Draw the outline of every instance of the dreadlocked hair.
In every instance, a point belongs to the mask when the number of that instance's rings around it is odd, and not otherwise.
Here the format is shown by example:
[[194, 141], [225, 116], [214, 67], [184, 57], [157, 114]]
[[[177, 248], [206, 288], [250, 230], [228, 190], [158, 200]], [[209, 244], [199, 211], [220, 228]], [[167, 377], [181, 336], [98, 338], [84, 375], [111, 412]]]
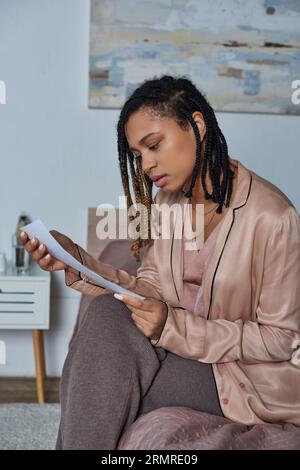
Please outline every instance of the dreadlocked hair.
[[[137, 230], [144, 235], [134, 239], [131, 248], [136, 260], [140, 261], [140, 251], [142, 247], [151, 243], [151, 217], [152, 191], [153, 181], [143, 172], [140, 157], [136, 158], [130, 150], [125, 133], [125, 125], [131, 115], [138, 110], [148, 110], [154, 112], [160, 117], [173, 118], [183, 130], [188, 130], [190, 124], [194, 130], [196, 142], [196, 156], [190, 186], [184, 195], [191, 199], [193, 188], [200, 170], [201, 154], [201, 137], [197, 125], [192, 116], [195, 111], [201, 112], [206, 126], [206, 142], [204, 154], [202, 158], [201, 181], [206, 201], [210, 199], [219, 204], [216, 213], [222, 213], [222, 206], [229, 207], [232, 190], [232, 181], [234, 173], [229, 167], [228, 149], [225, 138], [219, 127], [215, 114], [205, 95], [199, 91], [193, 83], [187, 78], [175, 78], [171, 76], [165, 75], [158, 78], [144, 81], [129, 97], [122, 108], [117, 126], [117, 134], [119, 163], [123, 188], [127, 200], [128, 218], [129, 223], [135, 218], [132, 212], [133, 202], [130, 187], [128, 168], [130, 172], [132, 186], [136, 203], [141, 203], [147, 210], [147, 217], [140, 217], [141, 225]], [[208, 193], [205, 180], [208, 171], [212, 186], [212, 193]], [[146, 224], [142, 223], [146, 218]]]

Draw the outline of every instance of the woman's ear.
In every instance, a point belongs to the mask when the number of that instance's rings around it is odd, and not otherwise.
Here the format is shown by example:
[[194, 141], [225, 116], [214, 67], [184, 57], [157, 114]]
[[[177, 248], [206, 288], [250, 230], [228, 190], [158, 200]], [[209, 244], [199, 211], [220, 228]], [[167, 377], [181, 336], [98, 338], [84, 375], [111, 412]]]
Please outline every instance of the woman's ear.
[[195, 111], [192, 116], [198, 127], [201, 139], [201, 143], [205, 137], [206, 133], [206, 128], [205, 121], [204, 121], [202, 113], [198, 111]]

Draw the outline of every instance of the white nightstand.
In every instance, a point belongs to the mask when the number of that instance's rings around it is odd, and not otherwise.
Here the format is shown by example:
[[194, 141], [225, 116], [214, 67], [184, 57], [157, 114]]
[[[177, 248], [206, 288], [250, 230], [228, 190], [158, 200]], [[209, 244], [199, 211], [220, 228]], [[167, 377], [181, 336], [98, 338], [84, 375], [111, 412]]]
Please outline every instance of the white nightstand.
[[28, 329], [32, 330], [33, 347], [34, 351], [36, 374], [37, 393], [38, 403], [45, 403], [45, 392], [44, 381], [46, 374], [45, 360], [43, 338], [43, 330], [49, 328], [50, 294], [50, 272], [44, 271], [32, 260], [29, 272], [26, 274], [16, 274], [12, 272], [11, 265], [9, 265], [5, 273], [0, 273], [0, 329], [17, 329], [21, 330]]

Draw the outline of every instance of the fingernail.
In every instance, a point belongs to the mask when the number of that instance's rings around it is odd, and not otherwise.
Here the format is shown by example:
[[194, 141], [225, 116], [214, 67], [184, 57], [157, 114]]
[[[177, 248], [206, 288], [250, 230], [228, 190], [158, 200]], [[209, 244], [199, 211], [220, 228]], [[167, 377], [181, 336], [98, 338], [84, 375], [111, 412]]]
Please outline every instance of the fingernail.
[[115, 292], [114, 297], [119, 300], [123, 300], [123, 299], [122, 295], [116, 293]]
[[41, 244], [39, 247], [39, 251], [42, 251], [44, 247], [44, 244]]
[[25, 236], [25, 232], [22, 231], [20, 234], [21, 237], [24, 237]]
[[34, 239], [36, 238], [32, 238], [31, 240], [31, 244], [34, 245], [36, 240]]
[[50, 254], [49, 253], [45, 256], [46, 260], [48, 260], [50, 259]]

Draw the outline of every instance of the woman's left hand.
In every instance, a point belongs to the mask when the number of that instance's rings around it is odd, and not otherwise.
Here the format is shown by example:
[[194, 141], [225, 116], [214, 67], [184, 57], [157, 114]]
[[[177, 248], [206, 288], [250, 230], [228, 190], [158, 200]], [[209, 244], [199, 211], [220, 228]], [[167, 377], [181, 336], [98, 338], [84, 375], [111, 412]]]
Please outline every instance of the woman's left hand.
[[167, 305], [162, 301], [152, 298], [145, 298], [143, 301], [134, 297], [125, 295], [115, 294], [116, 298], [123, 301], [132, 313], [131, 317], [138, 329], [148, 338], [154, 340], [158, 340], [163, 330], [167, 318], [168, 310]]

